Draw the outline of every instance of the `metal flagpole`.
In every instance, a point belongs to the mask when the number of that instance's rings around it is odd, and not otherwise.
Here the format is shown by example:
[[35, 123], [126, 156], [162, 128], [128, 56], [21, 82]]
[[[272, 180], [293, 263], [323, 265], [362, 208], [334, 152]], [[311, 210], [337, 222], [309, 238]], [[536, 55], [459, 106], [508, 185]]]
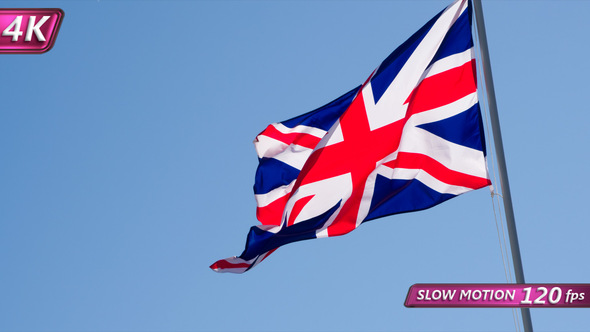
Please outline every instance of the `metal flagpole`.
[[[525, 281], [520, 251], [510, 190], [504, 153], [494, 87], [490, 62], [482, 7], [481, 0], [473, 0], [474, 8], [483, 66], [485, 84], [487, 89], [487, 93], [492, 130], [494, 138], [494, 143], [499, 169], [503, 200], [505, 211], [507, 227], [509, 235], [511, 249], [516, 281], [524, 285]], [[524, 329], [527, 332], [533, 331], [531, 318], [529, 308], [521, 308], [522, 317]]]

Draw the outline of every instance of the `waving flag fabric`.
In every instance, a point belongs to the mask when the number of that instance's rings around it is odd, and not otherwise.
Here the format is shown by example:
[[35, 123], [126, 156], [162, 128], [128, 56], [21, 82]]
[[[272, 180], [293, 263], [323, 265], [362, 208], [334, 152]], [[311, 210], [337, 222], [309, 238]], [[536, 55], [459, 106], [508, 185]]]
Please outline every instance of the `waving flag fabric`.
[[477, 95], [474, 52], [471, 31], [471, 14], [468, 0], [457, 0], [432, 19], [390, 55], [370, 76], [365, 83], [319, 109], [283, 122], [271, 124], [255, 138], [255, 147], [260, 161], [256, 174], [254, 189], [257, 203], [257, 217], [261, 224], [251, 228], [246, 241], [246, 248], [240, 256], [219, 260], [210, 267], [217, 272], [242, 273], [258, 264], [280, 246], [301, 240], [342, 235], [352, 231], [364, 222], [389, 215], [429, 208], [458, 195], [490, 184], [485, 159], [485, 147]]

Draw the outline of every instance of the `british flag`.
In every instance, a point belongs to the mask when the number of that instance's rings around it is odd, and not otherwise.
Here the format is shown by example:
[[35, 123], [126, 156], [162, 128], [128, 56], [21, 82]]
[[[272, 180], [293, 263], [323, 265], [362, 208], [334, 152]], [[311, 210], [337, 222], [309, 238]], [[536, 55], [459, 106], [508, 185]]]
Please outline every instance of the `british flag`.
[[301, 240], [342, 235], [352, 231], [364, 222], [389, 215], [429, 208], [465, 192], [490, 185], [485, 158], [485, 147], [477, 91], [470, 5], [469, 0], [457, 0], [432, 19], [391, 54], [370, 76], [365, 83], [319, 109], [283, 122], [271, 124], [257, 136], [254, 143], [259, 159], [254, 188], [257, 205], [257, 217], [261, 224], [250, 228], [245, 249], [240, 256], [219, 260], [210, 267], [217, 272], [243, 273], [258, 264], [280, 246]]

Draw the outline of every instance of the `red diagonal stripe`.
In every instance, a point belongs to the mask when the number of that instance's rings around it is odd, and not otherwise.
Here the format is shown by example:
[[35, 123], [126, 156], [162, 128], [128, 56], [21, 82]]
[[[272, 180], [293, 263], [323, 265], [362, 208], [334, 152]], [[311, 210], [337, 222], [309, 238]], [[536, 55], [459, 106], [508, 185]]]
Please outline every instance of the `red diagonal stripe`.
[[293, 225], [296, 218], [305, 206], [315, 195], [311, 195], [299, 199], [294, 205], [290, 212], [289, 220], [288, 221], [287, 226], [289, 226]]
[[449, 104], [471, 93], [475, 92], [477, 88], [475, 76], [475, 59], [463, 65], [426, 78], [413, 91], [408, 98], [405, 103], [409, 103], [408, 114], [414, 114], [429, 110]]
[[269, 125], [264, 131], [259, 134], [260, 135], [269, 137], [275, 139], [284, 143], [288, 145], [293, 144], [299, 145], [305, 147], [312, 149], [318, 144], [321, 138], [309, 134], [301, 133], [289, 133], [285, 134], [276, 129], [275, 125]]
[[209, 267], [214, 270], [221, 269], [244, 268], [247, 268], [251, 265], [246, 263], [233, 264], [224, 259], [223, 259], [214, 263]]
[[257, 218], [262, 224], [267, 225], [271, 225], [280, 226], [283, 212], [290, 195], [287, 194], [275, 200], [271, 203], [265, 206], [261, 207], [257, 207], [256, 214], [257, 214]]
[[400, 152], [396, 160], [384, 163], [385, 166], [392, 168], [421, 169], [442, 182], [451, 185], [460, 186], [475, 189], [481, 188], [491, 184], [489, 179], [479, 177], [452, 170], [442, 164], [429, 156], [421, 154], [404, 152]]

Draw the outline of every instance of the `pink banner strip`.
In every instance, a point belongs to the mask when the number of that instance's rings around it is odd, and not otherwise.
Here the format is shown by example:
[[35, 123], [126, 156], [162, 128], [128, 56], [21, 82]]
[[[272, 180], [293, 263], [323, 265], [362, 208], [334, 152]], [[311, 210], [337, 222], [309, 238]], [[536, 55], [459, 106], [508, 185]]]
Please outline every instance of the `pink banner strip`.
[[0, 9], [0, 53], [43, 53], [49, 51], [54, 45], [64, 14], [63, 10], [57, 8], [47, 9], [34, 9], [14, 8], [12, 9]]
[[573, 308], [590, 307], [590, 284], [415, 284], [410, 287], [404, 306], [409, 307], [526, 307], [532, 308], [543, 307], [569, 307]]

